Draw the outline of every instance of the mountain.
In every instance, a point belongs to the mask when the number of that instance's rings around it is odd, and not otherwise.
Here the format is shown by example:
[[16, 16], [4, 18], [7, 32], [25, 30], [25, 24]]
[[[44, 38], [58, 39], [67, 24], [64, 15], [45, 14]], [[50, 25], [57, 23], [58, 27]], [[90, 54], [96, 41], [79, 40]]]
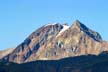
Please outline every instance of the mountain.
[[82, 23], [78, 20], [77, 20], [71, 25], [73, 26], [68, 26], [67, 24], [63, 24], [63, 25], [58, 23], [50, 24], [45, 25], [35, 31], [24, 40], [24, 42], [23, 42], [15, 48], [15, 50], [3, 58], [3, 60], [11, 62], [19, 63], [23, 63], [28, 62], [39, 60], [56, 60], [68, 57], [73, 57], [77, 56], [86, 55], [90, 54], [97, 55], [104, 51], [108, 51], [108, 43], [102, 40], [102, 39], [99, 33], [92, 30], [87, 27]]
[[9, 48], [5, 50], [1, 50], [0, 53], [0, 59], [1, 59], [5, 56], [12, 52], [14, 49], [15, 48]]

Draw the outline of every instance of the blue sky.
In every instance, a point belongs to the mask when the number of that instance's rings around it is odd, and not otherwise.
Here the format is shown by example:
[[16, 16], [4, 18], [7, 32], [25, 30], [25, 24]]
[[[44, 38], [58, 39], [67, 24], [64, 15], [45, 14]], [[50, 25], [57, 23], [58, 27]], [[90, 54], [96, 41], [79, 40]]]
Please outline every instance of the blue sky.
[[87, 26], [92, 29], [100, 33], [103, 39], [108, 41], [108, 5], [108, 0], [0, 0], [0, 50], [2, 50], [8, 48], [15, 47], [21, 43], [26, 37], [38, 28], [45, 24], [49, 23], [53, 23], [57, 22], [62, 23], [69, 23], [69, 25], [72, 25], [73, 21], [77, 19], [78, 19]]

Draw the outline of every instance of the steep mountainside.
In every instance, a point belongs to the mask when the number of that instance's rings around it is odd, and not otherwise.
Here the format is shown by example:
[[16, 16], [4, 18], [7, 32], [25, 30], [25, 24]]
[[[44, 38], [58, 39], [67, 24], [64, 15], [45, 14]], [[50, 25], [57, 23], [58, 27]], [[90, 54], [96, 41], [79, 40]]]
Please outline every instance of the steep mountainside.
[[92, 54], [97, 55], [103, 51], [108, 51], [108, 46], [107, 42], [103, 41], [99, 33], [96, 32], [90, 29], [83, 24], [77, 20], [71, 26], [65, 25], [67, 24], [62, 25], [58, 23], [54, 24], [49, 24], [44, 26], [40, 28], [34, 32], [27, 38], [25, 39], [23, 43], [22, 43], [18, 46], [16, 48], [13, 52], [3, 58], [4, 60], [12, 62], [21, 63], [32, 61], [39, 60], [55, 60], [63, 58], [76, 56]]

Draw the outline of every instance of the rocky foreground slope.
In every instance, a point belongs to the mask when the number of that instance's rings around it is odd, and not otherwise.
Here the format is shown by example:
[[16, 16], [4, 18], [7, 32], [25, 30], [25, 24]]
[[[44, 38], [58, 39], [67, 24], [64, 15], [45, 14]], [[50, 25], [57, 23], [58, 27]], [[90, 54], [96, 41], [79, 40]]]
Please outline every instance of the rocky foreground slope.
[[76, 20], [72, 25], [73, 26], [69, 26], [65, 24], [64, 25], [58, 24], [60, 23], [52, 24], [44, 25], [44, 26], [40, 28], [35, 31], [19, 45], [15, 48], [15, 50], [8, 55], [3, 58], [3, 60], [11, 62], [20, 63], [22, 63], [29, 62], [37, 60], [57, 60], [62, 58], [78, 56], [82, 55], [86, 55], [90, 54], [97, 55], [104, 51], [108, 51], [108, 46], [107, 42], [103, 41], [99, 33], [94, 31], [90, 29], [80, 22], [81, 21]]
[[21, 64], [19, 64], [8, 62], [0, 62], [0, 72], [108, 72], [108, 56], [107, 52], [104, 52], [98, 55], [99, 56], [92, 55], [88, 55], [84, 56], [86, 55], [81, 56], [71, 57], [63, 59], [57, 60], [52, 60], [42, 61], [42, 60], [30, 62], [25, 63]]

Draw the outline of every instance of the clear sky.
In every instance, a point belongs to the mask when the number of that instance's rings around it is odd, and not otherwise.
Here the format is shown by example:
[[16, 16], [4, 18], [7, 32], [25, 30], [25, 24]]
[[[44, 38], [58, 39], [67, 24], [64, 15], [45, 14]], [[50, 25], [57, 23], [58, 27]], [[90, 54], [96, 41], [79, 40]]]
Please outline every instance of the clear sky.
[[100, 33], [103, 39], [108, 41], [108, 0], [0, 0], [0, 50], [2, 50], [8, 48], [15, 47], [21, 43], [26, 37], [38, 28], [45, 24], [50, 23], [69, 23], [69, 25], [72, 25], [73, 21], [77, 19], [79, 20], [87, 26], [92, 29]]

